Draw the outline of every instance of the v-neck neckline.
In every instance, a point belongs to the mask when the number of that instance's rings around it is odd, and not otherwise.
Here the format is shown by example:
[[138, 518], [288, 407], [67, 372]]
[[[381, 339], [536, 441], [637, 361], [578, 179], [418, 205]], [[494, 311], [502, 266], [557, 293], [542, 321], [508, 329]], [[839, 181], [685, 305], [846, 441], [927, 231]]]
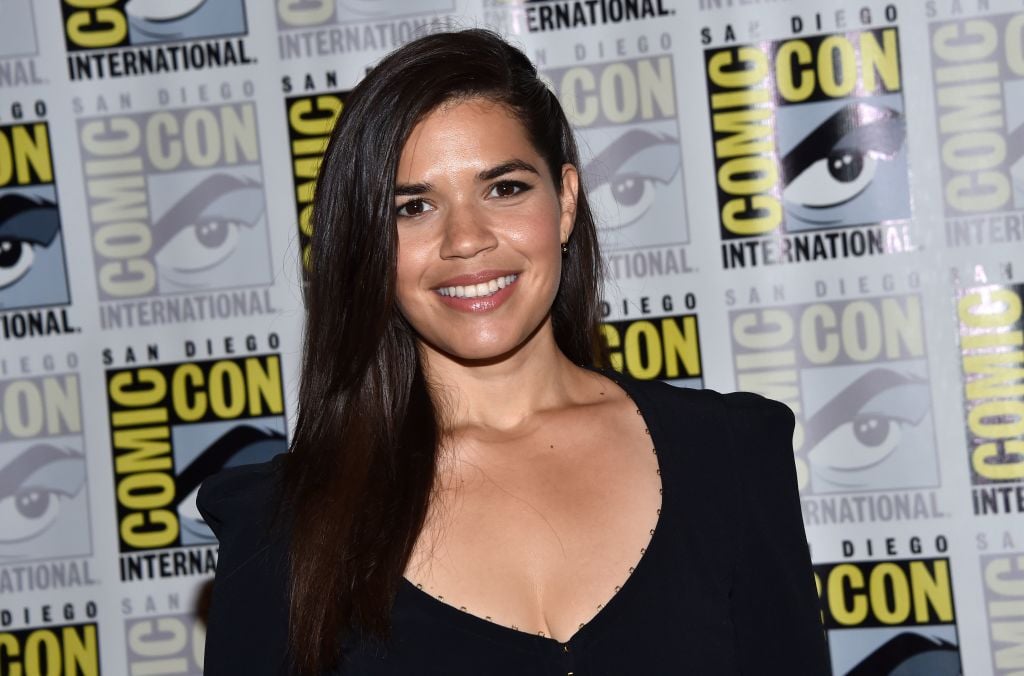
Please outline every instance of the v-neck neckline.
[[660, 481], [658, 517], [652, 531], [651, 536], [638, 561], [632, 566], [632, 570], [611, 596], [598, 606], [597, 612], [582, 624], [565, 642], [542, 633], [535, 633], [508, 626], [472, 613], [436, 597], [419, 587], [403, 575], [400, 584], [409, 594], [410, 599], [415, 600], [425, 609], [444, 614], [451, 623], [466, 631], [502, 642], [515, 640], [538, 646], [552, 647], [563, 650], [584, 642], [590, 633], [601, 626], [622, 602], [622, 597], [627, 594], [638, 584], [637, 579], [650, 565], [647, 561], [657, 554], [666, 516], [666, 492], [665, 467], [659, 454], [664, 451], [663, 440], [649, 408], [645, 409], [637, 397], [635, 389], [616, 372], [604, 369], [587, 368], [604, 377], [622, 389], [640, 416], [652, 443]]

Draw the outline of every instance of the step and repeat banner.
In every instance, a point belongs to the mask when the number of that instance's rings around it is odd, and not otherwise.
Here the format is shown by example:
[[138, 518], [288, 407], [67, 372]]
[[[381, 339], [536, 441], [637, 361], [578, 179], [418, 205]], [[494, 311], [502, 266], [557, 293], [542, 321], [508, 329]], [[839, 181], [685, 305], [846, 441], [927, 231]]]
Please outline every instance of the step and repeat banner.
[[[217, 542], [194, 506], [200, 481], [223, 467], [264, 460], [286, 449], [295, 398], [301, 327], [301, 263], [308, 250], [313, 185], [328, 132], [363, 73], [387, 52], [426, 32], [481, 26], [496, 28], [528, 52], [561, 100], [581, 139], [586, 186], [599, 217], [608, 281], [602, 309], [614, 368], [683, 387], [751, 390], [786, 402], [797, 415], [794, 458], [835, 674], [1024, 675], [1024, 7], [1015, 1], [523, 0], [4, 0], [0, 5], [0, 673], [13, 675], [201, 674], [204, 634], [200, 607], [217, 562]], [[728, 476], [720, 478], [722, 501], [735, 499]]]

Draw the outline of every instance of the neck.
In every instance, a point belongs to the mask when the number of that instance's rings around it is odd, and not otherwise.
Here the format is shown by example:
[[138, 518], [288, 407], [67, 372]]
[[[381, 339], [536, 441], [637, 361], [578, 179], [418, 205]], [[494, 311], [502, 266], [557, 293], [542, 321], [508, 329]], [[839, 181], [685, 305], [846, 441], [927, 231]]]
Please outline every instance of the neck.
[[444, 398], [440, 407], [444, 412], [444, 427], [449, 430], [471, 427], [480, 427], [498, 431], [512, 431], [528, 422], [535, 413], [567, 405], [575, 398], [571, 395], [587, 375], [567, 358], [558, 347], [549, 320], [524, 344], [512, 352], [499, 358], [483, 361], [461, 360], [425, 345], [420, 346], [426, 378]]

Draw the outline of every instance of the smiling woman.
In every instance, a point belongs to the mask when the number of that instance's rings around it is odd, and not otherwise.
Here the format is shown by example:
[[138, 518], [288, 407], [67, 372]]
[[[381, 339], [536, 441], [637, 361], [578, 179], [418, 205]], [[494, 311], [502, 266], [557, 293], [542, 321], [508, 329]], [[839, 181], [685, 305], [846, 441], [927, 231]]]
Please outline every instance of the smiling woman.
[[[574, 674], [826, 674], [824, 643], [797, 496], [791, 442], [793, 419], [787, 408], [753, 395], [724, 395], [632, 380], [590, 365], [604, 361], [597, 325], [601, 257], [572, 131], [559, 104], [523, 54], [489, 31], [473, 30], [422, 37], [383, 59], [351, 93], [325, 153], [314, 200], [306, 328], [297, 425], [289, 452], [268, 463], [227, 470], [203, 482], [196, 505], [221, 542], [204, 662], [207, 674]], [[736, 488], [720, 494], [723, 476]]]

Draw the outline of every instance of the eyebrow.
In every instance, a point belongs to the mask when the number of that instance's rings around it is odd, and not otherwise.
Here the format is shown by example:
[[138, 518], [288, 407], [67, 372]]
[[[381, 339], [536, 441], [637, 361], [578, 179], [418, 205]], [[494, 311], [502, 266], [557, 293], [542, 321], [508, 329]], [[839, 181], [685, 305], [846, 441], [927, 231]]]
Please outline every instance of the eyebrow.
[[[540, 176], [539, 172], [531, 163], [518, 159], [512, 159], [482, 171], [476, 176], [479, 181], [489, 181], [515, 171], [526, 171]], [[395, 197], [419, 195], [433, 190], [433, 186], [426, 182], [408, 184], [397, 184], [394, 191]]]

